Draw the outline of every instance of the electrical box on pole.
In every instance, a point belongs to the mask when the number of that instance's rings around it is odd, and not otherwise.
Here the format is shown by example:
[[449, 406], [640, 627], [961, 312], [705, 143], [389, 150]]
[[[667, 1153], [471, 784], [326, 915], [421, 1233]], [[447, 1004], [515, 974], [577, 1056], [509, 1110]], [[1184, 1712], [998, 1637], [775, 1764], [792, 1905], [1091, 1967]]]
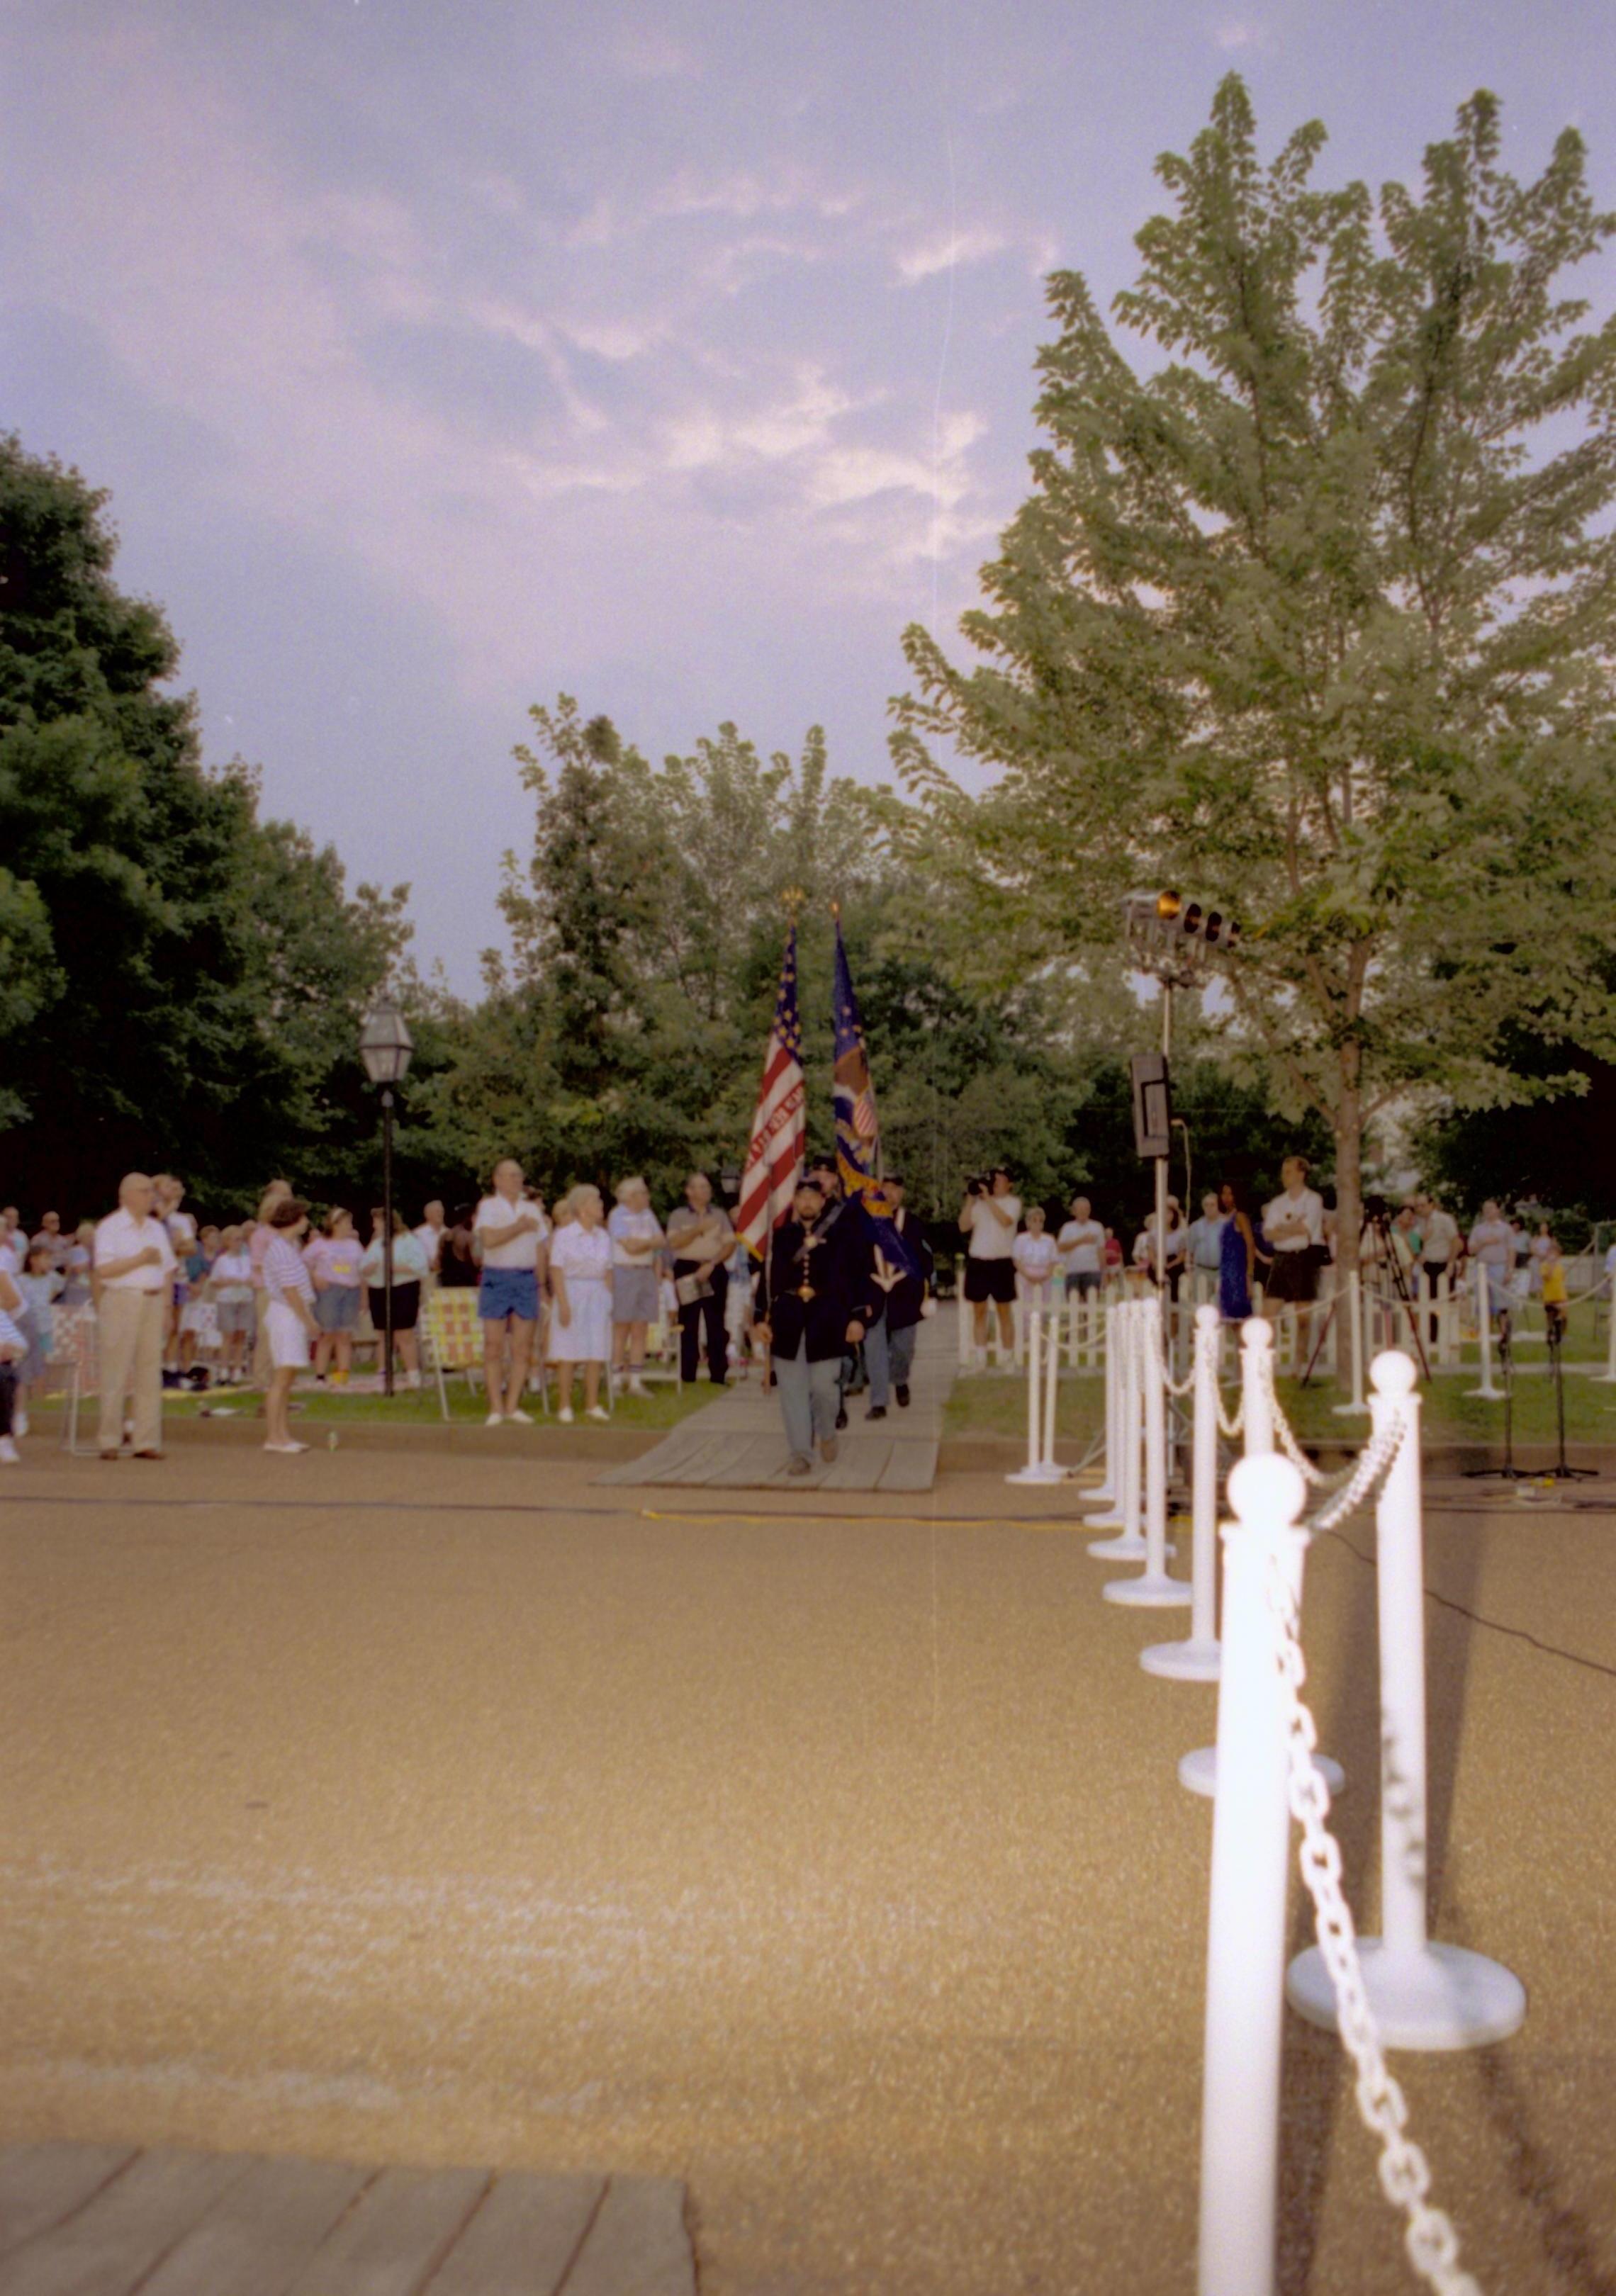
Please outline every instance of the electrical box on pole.
[[1171, 1110], [1169, 1067], [1165, 1055], [1154, 1053], [1135, 1055], [1131, 1062], [1134, 1118], [1136, 1151], [1143, 1160], [1166, 1159], [1170, 1153]]

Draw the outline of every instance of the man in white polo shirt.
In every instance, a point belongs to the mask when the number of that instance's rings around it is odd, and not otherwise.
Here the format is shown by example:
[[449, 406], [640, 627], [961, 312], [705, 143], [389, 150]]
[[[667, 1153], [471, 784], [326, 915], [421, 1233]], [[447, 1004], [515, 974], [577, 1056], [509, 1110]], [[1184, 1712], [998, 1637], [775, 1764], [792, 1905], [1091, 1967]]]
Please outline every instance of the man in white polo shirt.
[[1324, 1207], [1321, 1196], [1307, 1185], [1308, 1168], [1306, 1159], [1294, 1155], [1282, 1163], [1283, 1193], [1264, 1206], [1262, 1226], [1274, 1260], [1265, 1285], [1264, 1313], [1271, 1321], [1287, 1302], [1298, 1308], [1297, 1347], [1306, 1354], [1310, 1329], [1310, 1307], [1317, 1293], [1319, 1259], [1324, 1239]]
[[998, 1166], [983, 1178], [972, 1181], [962, 1205], [958, 1226], [968, 1238], [964, 1297], [972, 1308], [974, 1346], [980, 1354], [987, 1348], [990, 1304], [997, 1313], [1001, 1347], [1006, 1352], [1013, 1346], [1015, 1288], [1014, 1242], [1022, 1209], [1007, 1170]]
[[100, 1363], [100, 1419], [98, 1447], [103, 1460], [120, 1456], [126, 1398], [133, 1418], [133, 1454], [138, 1459], [161, 1458], [162, 1342], [176, 1262], [167, 1224], [152, 1215], [156, 1190], [150, 1176], [131, 1172], [119, 1185], [119, 1209], [97, 1224], [93, 1273], [96, 1298]]

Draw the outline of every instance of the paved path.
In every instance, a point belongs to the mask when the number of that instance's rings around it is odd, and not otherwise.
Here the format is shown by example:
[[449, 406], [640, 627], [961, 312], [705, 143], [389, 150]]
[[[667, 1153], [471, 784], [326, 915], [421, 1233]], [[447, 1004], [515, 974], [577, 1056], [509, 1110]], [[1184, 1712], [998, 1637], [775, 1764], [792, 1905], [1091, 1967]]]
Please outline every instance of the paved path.
[[957, 1370], [956, 1327], [947, 1310], [920, 1325], [910, 1407], [890, 1405], [887, 1420], [870, 1425], [865, 1419], [867, 1396], [849, 1402], [849, 1425], [839, 1439], [837, 1460], [828, 1465], [816, 1457], [808, 1477], [788, 1477], [789, 1452], [782, 1429], [778, 1397], [765, 1390], [756, 1369], [637, 1460], [611, 1468], [598, 1479], [603, 1484], [919, 1493], [934, 1485], [945, 1407]]
[[[0, 2138], [385, 2163], [673, 2178], [685, 2185], [701, 2296], [1178, 2296], [1193, 2288], [1209, 1810], [1176, 1784], [1177, 1755], [1210, 1735], [1214, 1693], [1145, 1676], [1136, 1660], [1165, 1622], [1109, 1604], [1065, 1494], [949, 1475], [933, 1495], [606, 1491], [581, 1462], [316, 1452], [289, 1460], [189, 1446], [152, 1467], [62, 1460], [29, 1440], [0, 1484]], [[1608, 1514], [1531, 1512], [1511, 1502], [1431, 1520], [1431, 1897], [1437, 1933], [1499, 1956], [1529, 1987], [1522, 2034], [1480, 2055], [1397, 2059], [1416, 2136], [1489, 2296], [1596, 2296], [1616, 2286], [1616, 1545]], [[1334, 2040], [1287, 2021], [1283, 2296], [1406, 2296], [1412, 2284]], [[1308, 1554], [1308, 1693], [1351, 1786], [1337, 1813], [1350, 1898], [1366, 1929], [1378, 1923], [1374, 1584], [1365, 1524]]]
[[43, 2143], [0, 2148], [0, 2296], [695, 2296], [682, 2185], [664, 2179], [363, 2168], [330, 2161]]

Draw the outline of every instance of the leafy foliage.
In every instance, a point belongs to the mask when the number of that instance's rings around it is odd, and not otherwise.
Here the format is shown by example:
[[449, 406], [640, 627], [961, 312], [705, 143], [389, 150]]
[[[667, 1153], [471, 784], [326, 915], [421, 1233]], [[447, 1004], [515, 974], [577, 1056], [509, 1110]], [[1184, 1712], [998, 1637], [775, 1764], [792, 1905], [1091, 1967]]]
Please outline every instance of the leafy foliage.
[[[1377, 1112], [1424, 1090], [1476, 1107], [1533, 1099], [1565, 1087], [1575, 1063], [1516, 1059], [1524, 1037], [1616, 1054], [1616, 1004], [1606, 986], [1616, 935], [1616, 732], [1607, 672], [1616, 626], [1616, 322], [1592, 328], [1560, 280], [1614, 228], [1589, 201], [1580, 139], [1565, 133], [1538, 181], [1522, 185], [1501, 168], [1497, 104], [1483, 93], [1461, 108], [1454, 137], [1427, 150], [1422, 191], [1314, 188], [1323, 127], [1305, 126], [1265, 168], [1245, 88], [1230, 76], [1190, 154], [1159, 163], [1174, 206], [1139, 234], [1142, 273], [1115, 316], [1154, 348], [1148, 371], [1128, 363], [1079, 275], [1051, 280], [1057, 339], [1042, 355], [1035, 488], [983, 575], [989, 603], [961, 624], [980, 662], [962, 671], [917, 627], [905, 640], [916, 691], [899, 706], [894, 758], [988, 927], [1011, 912], [1047, 954], [1105, 939], [1121, 892], [1142, 883], [1177, 883], [1247, 921], [1246, 949], [1229, 972], [1240, 1032], [1267, 1053], [1280, 1089], [1327, 1120], [1350, 1234], [1366, 1128]], [[992, 788], [974, 801], [937, 764], [938, 743], [993, 770]]]

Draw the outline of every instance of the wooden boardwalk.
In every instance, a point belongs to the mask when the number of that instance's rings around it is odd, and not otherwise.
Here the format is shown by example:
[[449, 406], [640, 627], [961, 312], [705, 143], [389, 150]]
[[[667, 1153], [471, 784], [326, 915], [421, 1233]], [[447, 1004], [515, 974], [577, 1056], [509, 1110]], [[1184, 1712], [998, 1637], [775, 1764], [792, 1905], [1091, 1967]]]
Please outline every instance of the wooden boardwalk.
[[0, 2149], [0, 2296], [694, 2296], [694, 2271], [680, 2184], [660, 2178], [359, 2168], [317, 2161], [43, 2143]]
[[944, 1410], [957, 1369], [954, 1314], [947, 1308], [920, 1326], [912, 1384], [914, 1399], [906, 1411], [890, 1402], [888, 1418], [871, 1426], [866, 1420], [867, 1395], [849, 1400], [849, 1426], [840, 1435], [837, 1459], [828, 1465], [817, 1458], [806, 1477], [787, 1476], [788, 1455], [776, 1395], [765, 1390], [757, 1369], [637, 1460], [613, 1467], [596, 1479], [601, 1484], [915, 1492], [931, 1490], [935, 1480]]

